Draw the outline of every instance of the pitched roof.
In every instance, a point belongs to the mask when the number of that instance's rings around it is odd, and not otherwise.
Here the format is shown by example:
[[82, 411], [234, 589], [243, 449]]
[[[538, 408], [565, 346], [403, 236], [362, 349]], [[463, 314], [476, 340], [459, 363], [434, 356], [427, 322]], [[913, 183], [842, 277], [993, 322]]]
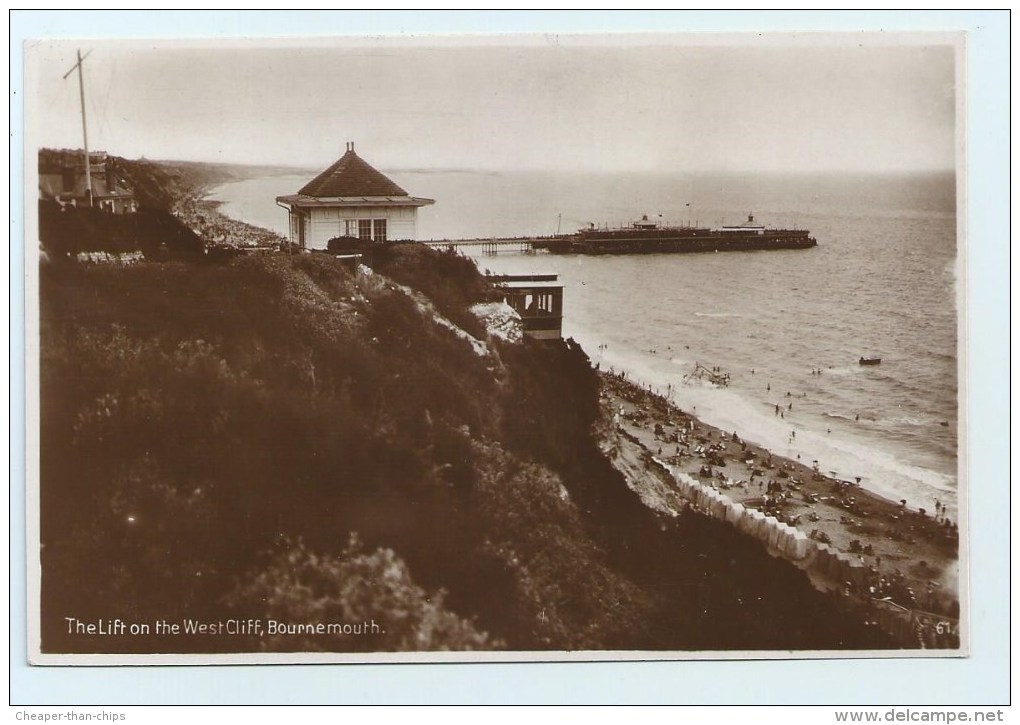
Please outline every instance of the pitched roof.
[[407, 192], [358, 156], [353, 149], [353, 145], [349, 145], [345, 154], [336, 162], [305, 185], [298, 193], [302, 195], [314, 197], [377, 196], [408, 196]]

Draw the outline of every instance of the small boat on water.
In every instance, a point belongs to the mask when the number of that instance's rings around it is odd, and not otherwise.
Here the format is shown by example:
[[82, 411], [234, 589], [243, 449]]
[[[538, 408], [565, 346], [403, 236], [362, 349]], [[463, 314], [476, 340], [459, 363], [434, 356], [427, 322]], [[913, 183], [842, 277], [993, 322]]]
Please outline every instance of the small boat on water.
[[879, 365], [881, 362], [881, 357], [865, 357], [861, 356], [859, 360], [859, 364], [869, 366]]

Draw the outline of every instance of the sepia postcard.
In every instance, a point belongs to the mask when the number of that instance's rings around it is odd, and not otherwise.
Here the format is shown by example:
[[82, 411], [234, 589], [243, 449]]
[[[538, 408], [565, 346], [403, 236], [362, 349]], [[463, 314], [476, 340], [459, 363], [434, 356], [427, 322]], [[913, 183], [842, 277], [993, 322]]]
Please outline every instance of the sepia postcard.
[[965, 43], [963, 33], [695, 33], [141, 40], [35, 38], [25, 44], [29, 660], [36, 665], [617, 660], [965, 656], [969, 651], [963, 204]]

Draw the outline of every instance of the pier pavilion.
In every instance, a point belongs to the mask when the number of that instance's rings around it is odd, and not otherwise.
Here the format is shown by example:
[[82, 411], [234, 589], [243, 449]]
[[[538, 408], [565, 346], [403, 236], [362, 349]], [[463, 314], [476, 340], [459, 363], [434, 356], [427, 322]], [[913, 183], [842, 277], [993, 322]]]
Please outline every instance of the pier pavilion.
[[375, 241], [400, 241], [417, 239], [417, 208], [435, 203], [432, 199], [413, 197], [356, 154], [353, 143], [348, 143], [343, 156], [299, 190], [297, 194], [276, 197], [277, 204], [289, 211], [290, 241], [304, 249], [326, 249], [329, 239], [343, 236]]

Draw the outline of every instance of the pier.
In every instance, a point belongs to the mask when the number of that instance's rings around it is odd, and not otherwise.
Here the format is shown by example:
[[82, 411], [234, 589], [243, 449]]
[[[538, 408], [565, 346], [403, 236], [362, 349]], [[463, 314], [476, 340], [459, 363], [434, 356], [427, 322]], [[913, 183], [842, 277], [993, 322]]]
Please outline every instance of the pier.
[[458, 251], [462, 249], [480, 249], [485, 256], [493, 256], [501, 253], [516, 253], [533, 254], [536, 250], [536, 244], [546, 243], [557, 238], [548, 236], [538, 236], [534, 237], [502, 237], [421, 241], [420, 243], [435, 249], [443, 250]]

